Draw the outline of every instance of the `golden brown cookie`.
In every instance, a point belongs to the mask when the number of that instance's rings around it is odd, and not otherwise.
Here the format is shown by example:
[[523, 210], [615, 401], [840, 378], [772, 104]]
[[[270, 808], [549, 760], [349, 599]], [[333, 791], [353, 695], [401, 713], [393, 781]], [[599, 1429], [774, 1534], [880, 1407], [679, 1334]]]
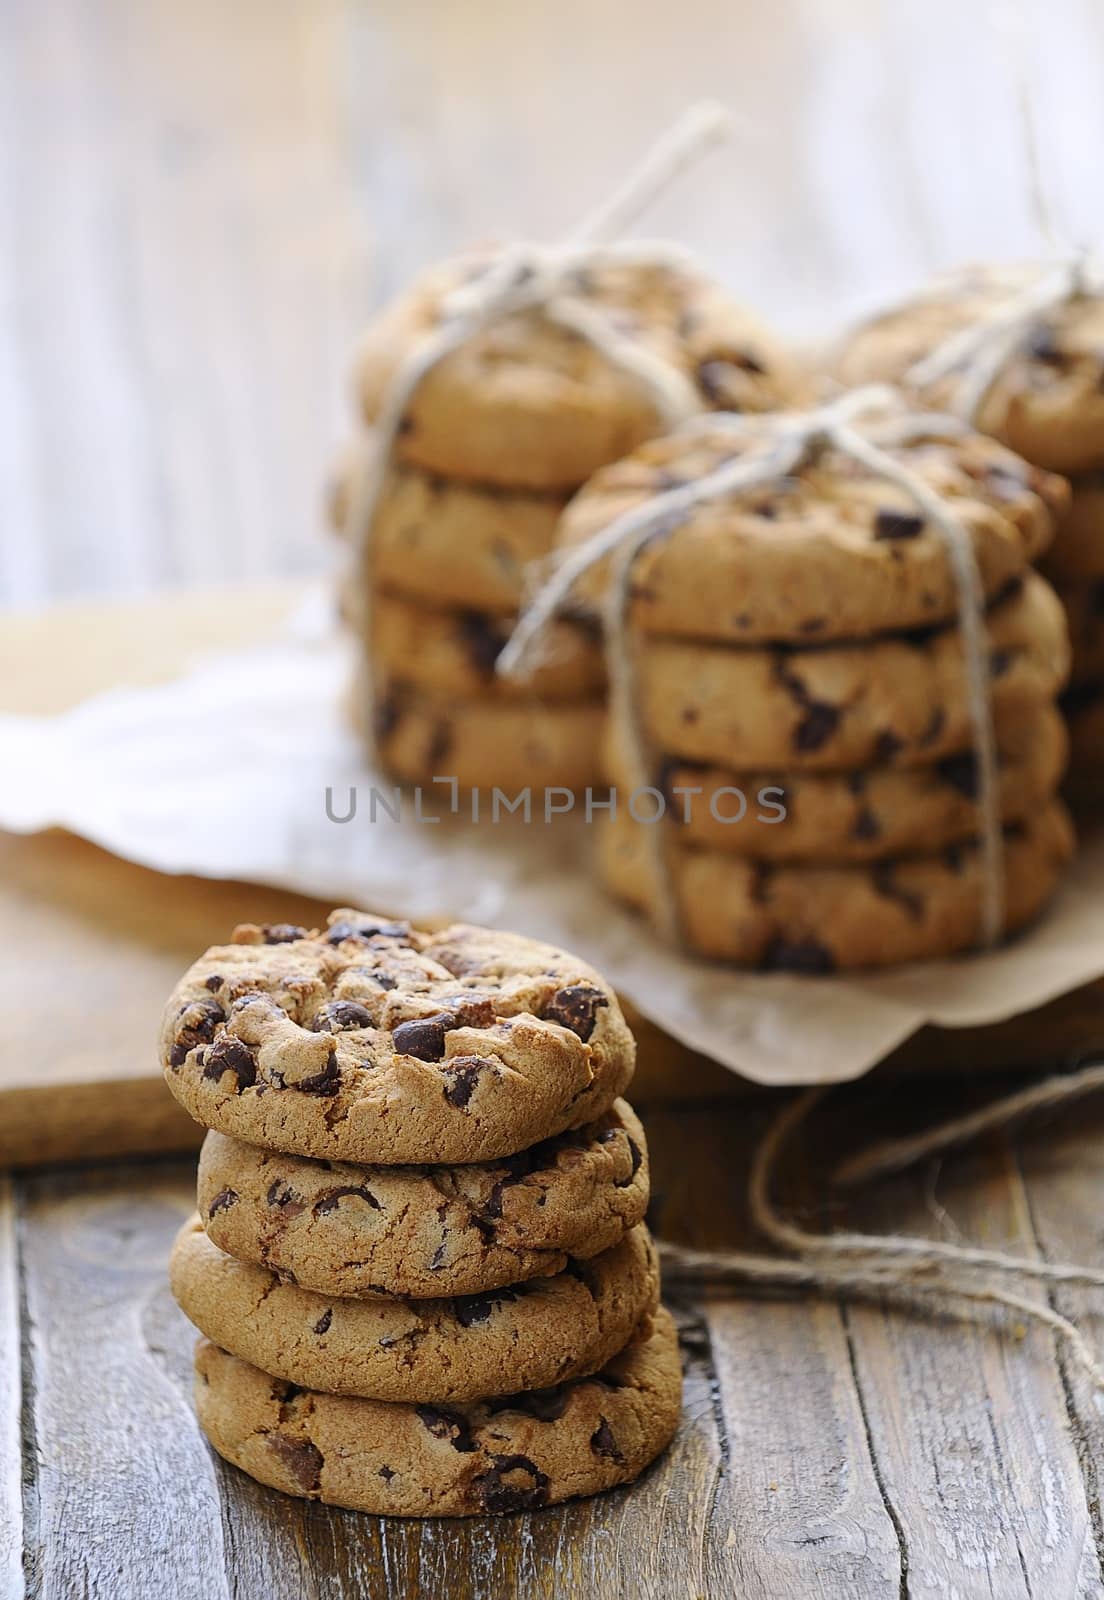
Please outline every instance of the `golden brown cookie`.
[[[740, 644], [836, 641], [946, 621], [958, 615], [959, 593], [944, 540], [922, 517], [908, 494], [850, 458], [830, 451], [784, 480], [701, 504], [640, 553], [632, 568], [631, 621], [648, 632]], [[888, 452], [940, 495], [970, 534], [985, 592], [991, 599], [1043, 552], [1069, 499], [1065, 481], [1027, 465], [991, 439], [971, 435], [953, 442], [932, 439]], [[754, 426], [743, 436], [697, 428], [655, 441], [596, 475], [565, 511], [558, 539], [564, 547], [577, 547], [623, 514], [674, 488], [693, 482], [727, 462], [764, 449], [764, 435]], [[595, 603], [608, 579], [601, 566], [580, 583], [579, 598]]]
[[286, 1493], [383, 1515], [454, 1516], [525, 1511], [607, 1489], [635, 1478], [671, 1441], [680, 1419], [681, 1377], [677, 1338], [671, 1316], [661, 1307], [598, 1375], [539, 1390], [445, 1408], [330, 1395], [291, 1386], [202, 1340], [197, 1348], [195, 1398], [201, 1426], [217, 1452], [261, 1482]]
[[647, 1150], [641, 1126], [627, 1103], [621, 1100], [594, 1122], [498, 1160], [451, 1167], [358, 1165], [320, 1161], [263, 1150], [212, 1132], [201, 1152], [196, 1205], [207, 1233], [219, 1247], [239, 1259], [269, 1268], [289, 1281], [322, 1294], [433, 1297], [475, 1294], [564, 1269], [568, 1256], [587, 1257], [613, 1246], [643, 1218], [649, 1194]]
[[[663, 427], [653, 396], [637, 377], [612, 363], [587, 340], [532, 310], [496, 322], [429, 370], [417, 389], [396, 444], [398, 459], [432, 472], [467, 481], [566, 492], [586, 481], [596, 468], [621, 457]], [[571, 296], [609, 319], [619, 332], [671, 366], [696, 388], [702, 406], [753, 412], [775, 410], [792, 400], [799, 382], [792, 362], [760, 325], [717, 286], [688, 268], [628, 263], [579, 271], [572, 282]], [[488, 258], [473, 254], [430, 270], [376, 319], [362, 340], [356, 381], [367, 420], [376, 421], [389, 383], [409, 352], [440, 324], [445, 295], [485, 270]]]
[[[757, 969], [815, 974], [886, 966], [962, 953], [976, 946], [981, 934], [982, 880], [977, 850], [956, 845], [938, 855], [864, 865], [778, 864], [747, 860], [729, 852], [676, 846], [671, 862], [683, 935], [688, 948], [708, 957]], [[1006, 928], [1011, 934], [1032, 920], [1047, 903], [1074, 852], [1074, 836], [1068, 815], [1057, 801], [1005, 834]], [[599, 830], [599, 869], [606, 886], [618, 897], [649, 913], [656, 907], [657, 890], [643, 827], [622, 815]]]
[[[968, 747], [923, 767], [857, 769], [849, 772], [745, 773], [672, 760], [664, 764], [655, 784], [666, 799], [668, 817], [680, 841], [764, 861], [862, 862], [934, 852], [978, 836], [977, 761]], [[1060, 784], [1069, 753], [1064, 720], [1052, 703], [1041, 703], [1000, 719], [998, 728], [1001, 816], [1006, 823], [1023, 821], [1042, 808]], [[612, 754], [610, 772], [622, 806], [632, 791]], [[659, 803], [643, 796], [636, 804], [641, 816], [653, 815]]]
[[[981, 431], [1000, 439], [1029, 461], [1063, 474], [1085, 472], [1104, 466], [1104, 297], [1083, 294], [1039, 315], [1028, 327], [1019, 346], [1001, 368], [974, 418]], [[939, 281], [914, 300], [867, 322], [849, 338], [838, 362], [838, 374], [847, 385], [903, 380], [915, 363], [943, 345], [947, 338], [1008, 306], [1024, 287], [1039, 280], [1051, 269], [1027, 267], [999, 269], [977, 268]], [[940, 409], [952, 408], [962, 385], [960, 371], [922, 391], [923, 404]]]
[[206, 1337], [221, 1348], [290, 1383], [331, 1393], [416, 1403], [466, 1401], [497, 1393], [544, 1388], [598, 1370], [628, 1342], [636, 1326], [658, 1306], [659, 1276], [656, 1255], [644, 1225], [634, 1228], [616, 1245], [588, 1261], [571, 1261], [561, 1273], [466, 1297], [425, 1300], [352, 1299], [321, 1296], [283, 1281], [268, 1269], [240, 1261], [216, 1248], [195, 1218], [180, 1231], [170, 1259], [171, 1290], [184, 1312]]
[[[739, 648], [640, 635], [637, 647], [637, 672], [643, 724], [657, 752], [738, 770], [782, 769], [792, 771], [926, 765], [967, 747], [973, 737], [960, 632], [953, 626], [853, 643], [803, 648]], [[1062, 606], [1047, 582], [1034, 573], [991, 609], [987, 621], [993, 705], [1001, 718], [1055, 697], [1069, 671], [1069, 636]]]
[[170, 1089], [198, 1122], [258, 1145], [327, 1159], [372, 1162], [475, 1162], [507, 1155], [601, 1115], [627, 1085], [633, 1070], [634, 1044], [613, 991], [593, 969], [566, 952], [515, 935], [459, 924], [431, 933], [363, 911], [337, 910], [322, 932], [287, 926], [239, 927], [233, 943], [208, 950], [179, 981], [164, 1011], [160, 1055]]

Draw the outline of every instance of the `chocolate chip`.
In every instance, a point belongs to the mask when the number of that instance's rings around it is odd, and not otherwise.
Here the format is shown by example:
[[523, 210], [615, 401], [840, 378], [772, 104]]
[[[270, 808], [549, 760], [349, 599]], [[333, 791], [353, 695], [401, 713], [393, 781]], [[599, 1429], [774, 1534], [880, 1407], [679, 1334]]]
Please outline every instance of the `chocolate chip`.
[[973, 752], [964, 752], [944, 758], [937, 764], [936, 771], [941, 779], [970, 800], [977, 800], [979, 791], [979, 780], [976, 756]]
[[352, 1001], [334, 1000], [321, 1007], [314, 1019], [312, 1026], [314, 1032], [328, 1031], [338, 1032], [372, 1026], [372, 1016], [364, 1006]]
[[267, 925], [262, 925], [261, 931], [266, 945], [274, 945], [295, 942], [308, 938], [308, 930], [298, 925], [283, 924]]
[[266, 1202], [268, 1206], [279, 1210], [288, 1219], [297, 1216], [305, 1210], [305, 1203], [290, 1185], [278, 1179], [271, 1184], [266, 1195]]
[[616, 1442], [608, 1420], [602, 1417], [597, 1428], [590, 1438], [590, 1448], [596, 1455], [613, 1460], [619, 1463], [624, 1463], [624, 1457]]
[[383, 1465], [378, 1470], [378, 1475], [388, 1483], [396, 1476], [395, 1470], [387, 1465]]
[[303, 1094], [315, 1096], [331, 1096], [337, 1093], [341, 1087], [342, 1077], [335, 1052], [331, 1051], [323, 1068], [317, 1073], [293, 1083], [291, 1087]]
[[630, 1174], [628, 1178], [620, 1181], [616, 1186], [621, 1187], [626, 1187], [630, 1185], [635, 1177], [642, 1163], [642, 1154], [637, 1144], [630, 1136], [626, 1135], [626, 1140], [630, 1154]]
[[332, 1308], [328, 1308], [315, 1323], [313, 1329], [314, 1333], [318, 1335], [324, 1335], [330, 1328], [332, 1321]]
[[899, 540], [917, 538], [924, 529], [924, 518], [919, 514], [884, 508], [878, 511], [875, 518], [875, 536], [877, 540]]
[[457, 1452], [468, 1453], [475, 1451], [477, 1446], [466, 1418], [455, 1412], [419, 1404], [415, 1409], [419, 1419], [433, 1437], [447, 1441]]
[[609, 1006], [608, 997], [598, 989], [587, 985], [570, 985], [557, 990], [540, 1013], [542, 1020], [550, 1021], [573, 1031], [584, 1043], [589, 1040], [596, 1024], [598, 1010]]
[[460, 613], [456, 624], [457, 632], [467, 656], [477, 672], [489, 679], [493, 677], [498, 657], [506, 641], [505, 633], [497, 620], [483, 613], [474, 611], [465, 611]]
[[542, 1422], [553, 1422], [559, 1420], [565, 1412], [570, 1391], [565, 1385], [548, 1389], [526, 1391], [503, 1397], [488, 1402], [488, 1407], [492, 1414], [508, 1411], [520, 1412]]
[[924, 912], [924, 902], [921, 896], [902, 887], [897, 880], [892, 863], [880, 863], [872, 870], [872, 882], [877, 893], [883, 897], [899, 904], [913, 921], [922, 921]]
[[341, 1199], [348, 1196], [361, 1197], [373, 1210], [381, 1210], [381, 1204], [368, 1188], [363, 1186], [348, 1185], [333, 1188], [325, 1191], [314, 1204], [313, 1211], [315, 1216], [325, 1215], [337, 1208]]
[[212, 1200], [208, 1209], [208, 1217], [212, 1218], [218, 1213], [229, 1208], [238, 1202], [239, 1194], [231, 1188], [223, 1188]]
[[399, 725], [402, 719], [402, 707], [398, 696], [392, 693], [378, 697], [374, 704], [372, 720], [374, 740], [379, 744], [384, 744]]
[[411, 929], [407, 923], [366, 920], [355, 923], [344, 921], [333, 924], [329, 929], [326, 936], [328, 944], [335, 945], [351, 940], [367, 942], [375, 937], [395, 938], [404, 940], [408, 938]]
[[810, 975], [819, 975], [835, 971], [835, 958], [829, 949], [813, 937], [808, 937], [792, 940], [777, 935], [768, 945], [764, 953], [762, 963], [763, 969]]
[[1059, 367], [1064, 366], [1068, 358], [1057, 342], [1054, 330], [1045, 324], [1038, 324], [1025, 344], [1026, 353], [1033, 359], [1048, 365]]
[[393, 1031], [393, 1043], [396, 1053], [410, 1056], [426, 1062], [442, 1061], [445, 1053], [445, 1032], [456, 1026], [456, 1017], [451, 1013], [442, 1012], [426, 1018], [412, 1020], [399, 1024]]
[[265, 1436], [266, 1444], [282, 1463], [297, 1486], [307, 1492], [317, 1492], [320, 1487], [320, 1475], [324, 1463], [321, 1453], [310, 1440], [293, 1438], [279, 1433], [270, 1433]]
[[447, 1079], [444, 1090], [444, 1097], [451, 1106], [462, 1109], [468, 1106], [480, 1075], [488, 1064], [479, 1057], [458, 1057], [445, 1068]]
[[864, 805], [858, 810], [851, 829], [852, 838], [863, 841], [873, 841], [879, 838], [882, 832], [881, 825], [876, 815], [869, 806]]
[[216, 991], [223, 985], [223, 979], [221, 975], [217, 974], [211, 974], [205, 981], [205, 987], [212, 992]]
[[944, 733], [946, 725], [946, 714], [942, 707], [938, 707], [933, 710], [926, 727], [918, 742], [920, 748], [926, 748], [937, 742]]
[[173, 1068], [181, 1066], [189, 1052], [202, 1043], [210, 1042], [219, 1024], [225, 1021], [225, 1013], [222, 1006], [215, 1000], [198, 999], [183, 1006], [178, 1016], [169, 1062]]
[[793, 741], [795, 750], [808, 753], [821, 749], [837, 730], [840, 720], [839, 710], [825, 702], [809, 701], [805, 715], [795, 731]]
[[456, 1298], [452, 1301], [454, 1315], [462, 1327], [467, 1328], [486, 1322], [495, 1308], [502, 1303], [516, 1301], [519, 1297], [517, 1292], [509, 1288], [504, 1288], [492, 1292]]
[[529, 1458], [521, 1455], [494, 1455], [492, 1468], [472, 1483], [477, 1502], [483, 1510], [492, 1513], [505, 1513], [535, 1509], [545, 1505], [548, 1499], [549, 1479]]
[[990, 674], [995, 680], [1008, 672], [1015, 658], [1015, 652], [1010, 650], [991, 651], [989, 660]]
[[904, 741], [891, 730], [885, 730], [876, 737], [874, 749], [874, 764], [879, 765], [889, 765], [904, 748]]
[[224, 1035], [205, 1051], [202, 1073], [205, 1079], [217, 1081], [228, 1071], [235, 1075], [238, 1093], [255, 1084], [257, 1075], [255, 1058], [249, 1047], [240, 1040], [228, 1035]]

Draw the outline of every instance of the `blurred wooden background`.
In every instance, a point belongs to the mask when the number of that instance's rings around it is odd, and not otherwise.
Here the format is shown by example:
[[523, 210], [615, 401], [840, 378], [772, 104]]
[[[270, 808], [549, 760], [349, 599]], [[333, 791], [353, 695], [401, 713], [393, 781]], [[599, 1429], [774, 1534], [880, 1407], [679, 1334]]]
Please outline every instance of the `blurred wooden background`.
[[[1086, 0], [680, 0], [232, 0], [0, 0], [0, 604], [33, 607], [58, 598], [316, 572], [328, 561], [317, 508], [329, 454], [343, 430], [348, 347], [367, 312], [422, 262], [474, 238], [509, 230], [552, 236], [588, 207], [690, 98], [714, 95], [737, 113], [739, 134], [656, 210], [652, 223], [685, 239], [748, 298], [798, 334], [822, 327], [941, 264], [1035, 250], [1016, 91], [1018, 53], [1036, 105], [1046, 177], [1064, 231], [1076, 239], [1097, 235], [1104, 118], [1104, 6]], [[1021, 19], [1022, 48], [1010, 47], [1000, 15]]]

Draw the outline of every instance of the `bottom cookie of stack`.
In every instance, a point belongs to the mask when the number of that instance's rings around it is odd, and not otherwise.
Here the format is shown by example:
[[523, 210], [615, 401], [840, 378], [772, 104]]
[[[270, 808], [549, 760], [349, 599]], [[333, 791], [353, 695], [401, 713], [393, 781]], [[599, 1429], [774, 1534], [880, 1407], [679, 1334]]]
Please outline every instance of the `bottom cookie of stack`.
[[[955, 954], [974, 948], [980, 938], [983, 880], [977, 845], [953, 845], [939, 853], [860, 864], [780, 863], [751, 860], [719, 850], [682, 846], [672, 823], [669, 861], [681, 933], [689, 948], [708, 957], [758, 969], [818, 973], [879, 967]], [[1029, 923], [1047, 904], [1074, 852], [1075, 838], [1067, 811], [1054, 799], [1045, 808], [1004, 830], [1005, 926], [1010, 934]], [[599, 869], [605, 884], [616, 896], [655, 917], [660, 894], [646, 827], [621, 814], [605, 822], [599, 834]]]
[[523, 1511], [606, 1490], [635, 1478], [671, 1441], [679, 1420], [681, 1377], [676, 1332], [669, 1314], [661, 1308], [641, 1325], [625, 1348], [596, 1374], [546, 1389], [464, 1404], [449, 1409], [342, 1396], [297, 1388], [202, 1340], [196, 1354], [196, 1405], [203, 1430], [218, 1453], [259, 1481], [284, 1492], [378, 1515], [456, 1516]]

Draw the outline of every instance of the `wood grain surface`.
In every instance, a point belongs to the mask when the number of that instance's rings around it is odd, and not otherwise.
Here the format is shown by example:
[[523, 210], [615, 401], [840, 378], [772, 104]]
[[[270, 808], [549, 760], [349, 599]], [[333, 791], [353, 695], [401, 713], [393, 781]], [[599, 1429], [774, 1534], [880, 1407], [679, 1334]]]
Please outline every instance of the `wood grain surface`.
[[[38, 1172], [0, 1189], [1, 1561], [21, 1554], [29, 1594], [62, 1600], [81, 1593], [139, 1600], [407, 1600], [499, 1600], [638, 1600], [805, 1600], [947, 1600], [1063, 1600], [1104, 1594], [1098, 1485], [1104, 1468], [1101, 1410], [1048, 1334], [1003, 1314], [934, 1314], [921, 1305], [819, 1302], [680, 1291], [673, 1299], [687, 1373], [683, 1421], [674, 1447], [637, 1485], [594, 1500], [500, 1521], [386, 1521], [295, 1501], [258, 1486], [211, 1455], [198, 1432], [190, 1401], [191, 1330], [168, 1296], [164, 1261], [174, 1232], [193, 1204], [194, 1164], [183, 1161]], [[1104, 1173], [1102, 1107], [1081, 1106], [1011, 1140], [1003, 1137], [840, 1202], [820, 1177], [820, 1160], [901, 1125], [900, 1097], [875, 1084], [839, 1092], [787, 1164], [783, 1193], [809, 1224], [898, 1229], [1104, 1263], [1095, 1203]], [[667, 1237], [698, 1245], [747, 1246], [742, 1173], [765, 1111], [729, 1102], [653, 1111], [648, 1120], [659, 1228]], [[1094, 1342], [1104, 1336], [1098, 1296], [1062, 1295]], [[962, 1093], [946, 1089], [931, 1115], [962, 1107]]]

